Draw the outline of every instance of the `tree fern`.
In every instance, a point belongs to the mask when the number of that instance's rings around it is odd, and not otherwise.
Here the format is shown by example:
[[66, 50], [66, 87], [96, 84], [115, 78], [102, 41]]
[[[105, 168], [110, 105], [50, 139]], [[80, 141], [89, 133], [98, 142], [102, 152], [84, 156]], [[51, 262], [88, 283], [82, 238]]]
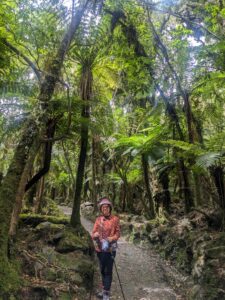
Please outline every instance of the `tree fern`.
[[225, 159], [224, 154], [221, 153], [223, 152], [209, 152], [207, 153], [202, 155], [198, 157], [197, 156], [196, 162], [196, 166], [202, 167], [202, 168], [206, 169], [210, 167], [214, 166], [218, 164], [222, 164], [225, 165]]

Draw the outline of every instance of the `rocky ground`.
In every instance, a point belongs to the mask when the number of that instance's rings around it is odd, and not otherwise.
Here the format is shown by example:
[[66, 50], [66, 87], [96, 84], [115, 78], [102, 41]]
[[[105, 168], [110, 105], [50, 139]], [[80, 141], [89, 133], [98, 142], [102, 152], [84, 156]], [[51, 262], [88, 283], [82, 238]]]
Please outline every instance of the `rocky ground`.
[[4, 299], [17, 300], [76, 300], [87, 299], [87, 291], [91, 291], [92, 287], [94, 269], [93, 246], [88, 233], [84, 229], [80, 228], [76, 230], [69, 226], [69, 219], [65, 218], [36, 215], [21, 215], [20, 221], [20, 225], [14, 250], [17, 253], [11, 253], [11, 255], [16, 257], [19, 266], [21, 271], [21, 287], [17, 292]]

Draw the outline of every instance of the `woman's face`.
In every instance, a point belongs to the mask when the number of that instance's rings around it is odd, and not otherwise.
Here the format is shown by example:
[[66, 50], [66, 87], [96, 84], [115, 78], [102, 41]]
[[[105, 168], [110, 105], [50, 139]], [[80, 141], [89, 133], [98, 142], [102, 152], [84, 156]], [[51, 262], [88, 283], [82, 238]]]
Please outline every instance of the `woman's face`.
[[110, 206], [108, 204], [104, 204], [103, 206], [102, 204], [101, 211], [103, 215], [103, 216], [108, 217], [110, 214]]

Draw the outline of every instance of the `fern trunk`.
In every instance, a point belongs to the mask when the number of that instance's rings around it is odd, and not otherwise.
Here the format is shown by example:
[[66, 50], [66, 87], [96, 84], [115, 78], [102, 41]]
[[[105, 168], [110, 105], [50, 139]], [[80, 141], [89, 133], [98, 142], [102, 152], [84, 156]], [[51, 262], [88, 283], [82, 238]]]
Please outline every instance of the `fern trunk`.
[[189, 181], [188, 172], [188, 171], [184, 163], [184, 160], [182, 159], [180, 159], [180, 166], [182, 175], [183, 183], [183, 190], [185, 206], [185, 212], [188, 213], [189, 213], [191, 209], [194, 205], [193, 198]]
[[144, 180], [146, 188], [148, 198], [149, 206], [149, 211], [148, 213], [151, 218], [154, 218], [155, 216], [155, 208], [153, 199], [150, 186], [149, 170], [148, 161], [146, 155], [142, 154], [142, 164], [144, 176]]
[[70, 222], [71, 226], [75, 228], [81, 226], [80, 213], [81, 195], [83, 184], [84, 173], [85, 169], [85, 165], [87, 153], [88, 141], [88, 136], [90, 112], [90, 107], [88, 101], [90, 101], [92, 96], [92, 90], [93, 78], [91, 69], [88, 65], [86, 66], [84, 65], [82, 70], [80, 91], [82, 100], [84, 101], [83, 107], [81, 115], [83, 121], [81, 125], [81, 144], [77, 172], [74, 199], [72, 213]]
[[210, 170], [213, 177], [214, 181], [217, 191], [219, 200], [219, 204], [222, 210], [225, 212], [225, 196], [224, 179], [224, 174], [223, 167], [219, 166], [215, 167], [212, 167], [211, 170]]

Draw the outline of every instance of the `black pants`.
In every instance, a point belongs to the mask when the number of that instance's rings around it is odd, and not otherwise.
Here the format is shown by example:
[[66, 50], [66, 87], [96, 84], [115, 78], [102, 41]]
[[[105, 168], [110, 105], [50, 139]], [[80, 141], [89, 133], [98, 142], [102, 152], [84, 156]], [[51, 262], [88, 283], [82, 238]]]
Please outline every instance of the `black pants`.
[[103, 289], [107, 291], [110, 291], [112, 280], [113, 261], [112, 255], [115, 259], [116, 253], [114, 250], [112, 253], [106, 252], [97, 252], [97, 254], [99, 261], [100, 265], [100, 269], [102, 277]]

